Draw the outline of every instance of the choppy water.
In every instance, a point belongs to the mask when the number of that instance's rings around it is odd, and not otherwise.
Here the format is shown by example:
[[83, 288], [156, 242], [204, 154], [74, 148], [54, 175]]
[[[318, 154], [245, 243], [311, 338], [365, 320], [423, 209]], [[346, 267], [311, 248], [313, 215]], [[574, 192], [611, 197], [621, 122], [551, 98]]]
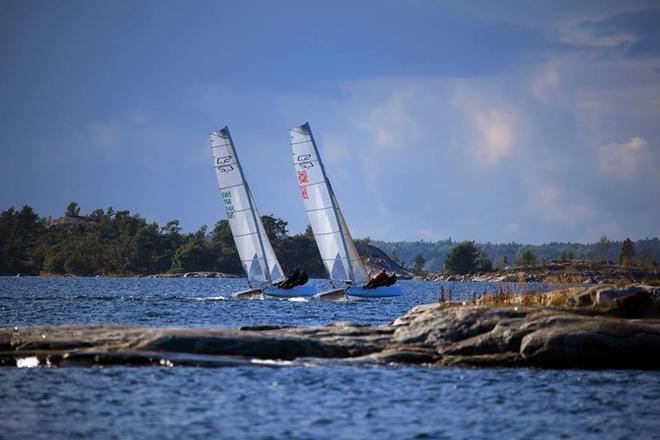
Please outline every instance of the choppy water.
[[[335, 302], [308, 302], [275, 300], [253, 301], [240, 301], [224, 300], [232, 293], [246, 288], [245, 279], [196, 279], [184, 278], [162, 279], [140, 278], [76, 278], [0, 277], [0, 326], [85, 323], [119, 323], [154, 326], [241, 326], [259, 324], [323, 324], [335, 321], [349, 321], [376, 324], [384, 324], [407, 312], [413, 306], [437, 301], [439, 283], [400, 280], [404, 293], [401, 297], [367, 301]], [[451, 289], [455, 300], [472, 299], [472, 292], [496, 291], [500, 284], [488, 283], [443, 283], [446, 293]], [[523, 289], [548, 288], [540, 284], [517, 285], [507, 284], [511, 288]], [[320, 288], [327, 288], [327, 282], [312, 280]]]
[[[468, 439], [527, 438], [660, 438], [660, 373], [635, 371], [562, 371], [527, 369], [482, 369], [402, 367], [355, 367], [330, 365], [322, 367], [264, 368], [124, 368], [0, 369], [0, 438], [239, 438], [362, 439], [463, 438]], [[404, 296], [400, 298], [344, 303], [273, 301], [227, 301], [219, 298], [244, 286], [242, 280], [192, 279], [158, 279], [0, 278], [0, 326], [103, 322], [161, 326], [237, 326], [261, 323], [316, 324], [342, 320], [384, 324], [417, 304], [436, 301], [438, 284], [419, 282], [403, 282]], [[471, 298], [471, 290], [495, 289], [499, 286], [475, 283], [446, 283], [456, 298]]]

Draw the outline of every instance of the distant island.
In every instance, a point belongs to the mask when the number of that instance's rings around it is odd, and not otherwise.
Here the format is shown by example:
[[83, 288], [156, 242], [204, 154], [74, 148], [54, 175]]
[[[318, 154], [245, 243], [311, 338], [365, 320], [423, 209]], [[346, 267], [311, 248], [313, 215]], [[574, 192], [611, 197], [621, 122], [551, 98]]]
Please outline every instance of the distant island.
[[[98, 209], [81, 216], [79, 205], [72, 201], [66, 208], [63, 216], [55, 219], [41, 217], [28, 205], [18, 210], [12, 207], [0, 213], [0, 275], [15, 275], [142, 276], [160, 274], [179, 275], [195, 273], [211, 276], [239, 275], [243, 272], [227, 220], [219, 220], [210, 232], [206, 225], [193, 233], [183, 233], [178, 220], [172, 220], [161, 226], [127, 210]], [[366, 239], [356, 240], [358, 251], [372, 270], [384, 269], [405, 278], [416, 276], [439, 280], [515, 281], [596, 282], [598, 278], [657, 279], [660, 243], [657, 238], [635, 241], [611, 242], [604, 236], [597, 244], [555, 243], [533, 246], [515, 243], [501, 244], [444, 241], [386, 242]], [[289, 235], [286, 220], [267, 215], [262, 217], [266, 232], [283, 267], [288, 270], [298, 267], [306, 270], [311, 277], [325, 277], [324, 268], [310, 227], [304, 233]], [[538, 274], [552, 274], [545, 278]]]

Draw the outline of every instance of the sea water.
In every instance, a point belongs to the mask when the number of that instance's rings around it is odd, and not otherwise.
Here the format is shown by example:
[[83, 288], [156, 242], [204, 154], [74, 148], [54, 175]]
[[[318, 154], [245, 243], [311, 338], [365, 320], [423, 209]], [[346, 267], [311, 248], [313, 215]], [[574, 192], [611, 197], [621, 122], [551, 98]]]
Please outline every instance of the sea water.
[[[403, 366], [330, 366], [267, 368], [206, 368], [128, 367], [92, 368], [0, 368], [0, 438], [249, 438], [268, 439], [291, 438], [309, 439], [518, 438], [660, 438], [660, 373], [631, 370], [586, 371], [578, 370], [434, 368]], [[416, 305], [437, 301], [439, 283], [402, 281], [403, 297], [343, 303], [265, 300], [261, 301], [231, 301], [223, 298], [246, 285], [243, 279], [58, 278], [0, 278], [0, 327], [54, 324], [115, 323], [149, 326], [241, 326], [259, 324], [324, 324], [338, 320], [384, 325]], [[501, 286], [490, 283], [443, 283], [446, 295], [451, 288], [454, 300], [471, 300], [473, 292], [496, 291]], [[542, 285], [507, 285], [512, 290], [544, 290], [551, 287]], [[321, 289], [327, 283], [313, 280]]]

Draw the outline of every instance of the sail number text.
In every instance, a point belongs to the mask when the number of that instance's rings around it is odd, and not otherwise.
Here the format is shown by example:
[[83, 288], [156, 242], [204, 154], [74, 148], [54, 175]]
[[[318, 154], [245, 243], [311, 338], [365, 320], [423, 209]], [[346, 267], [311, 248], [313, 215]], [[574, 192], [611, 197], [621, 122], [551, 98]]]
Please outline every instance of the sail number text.
[[235, 209], [233, 204], [231, 195], [231, 191], [221, 191], [221, 195], [223, 200], [228, 219], [232, 219], [234, 215]]

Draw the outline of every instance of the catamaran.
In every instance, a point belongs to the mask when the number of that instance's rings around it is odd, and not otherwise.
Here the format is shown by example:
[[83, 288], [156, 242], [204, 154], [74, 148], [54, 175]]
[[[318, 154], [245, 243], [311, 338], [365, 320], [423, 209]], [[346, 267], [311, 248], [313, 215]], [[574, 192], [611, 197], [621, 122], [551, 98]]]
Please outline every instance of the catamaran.
[[210, 134], [212, 154], [221, 196], [229, 222], [235, 244], [247, 277], [249, 289], [230, 295], [234, 298], [276, 297], [281, 298], [310, 297], [317, 293], [315, 287], [303, 284], [290, 288], [280, 288], [276, 284], [286, 278], [265, 231], [253, 197], [244, 175], [228, 128], [226, 127]]
[[290, 130], [290, 142], [293, 153], [293, 162], [300, 191], [314, 236], [333, 289], [315, 296], [321, 298], [336, 298], [342, 294], [346, 298], [352, 297], [369, 298], [401, 296], [402, 292], [400, 286], [394, 285], [366, 288], [369, 278], [352, 238], [327, 175], [309, 124], [305, 124]]

